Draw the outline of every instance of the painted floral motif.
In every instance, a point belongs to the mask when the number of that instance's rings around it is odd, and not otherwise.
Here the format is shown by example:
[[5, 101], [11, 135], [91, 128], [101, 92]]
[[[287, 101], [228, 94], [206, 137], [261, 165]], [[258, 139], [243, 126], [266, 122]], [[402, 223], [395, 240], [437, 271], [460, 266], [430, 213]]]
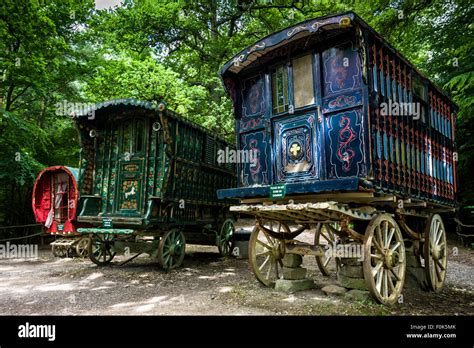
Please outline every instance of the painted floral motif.
[[308, 30], [306, 26], [300, 26], [293, 28], [289, 30], [288, 29], [287, 35], [288, 37], [292, 37], [294, 35], [299, 32]]
[[253, 129], [262, 125], [262, 118], [252, 118], [250, 119], [244, 118], [240, 120], [240, 127], [242, 131], [247, 131], [245, 130]]
[[264, 88], [263, 79], [259, 76], [253, 77], [255, 78], [248, 79], [243, 82], [243, 87], [242, 91], [244, 103], [243, 108], [243, 115], [248, 116], [259, 114], [263, 112], [264, 106]]
[[333, 109], [339, 107], [350, 106], [354, 104], [356, 100], [356, 98], [355, 96], [351, 96], [341, 95], [332, 100], [328, 103], [328, 107], [331, 109]]
[[241, 142], [241, 150], [252, 152], [257, 160], [253, 163], [242, 163], [240, 167], [241, 173], [240, 179], [243, 186], [249, 186], [257, 184], [268, 184], [268, 170], [266, 165], [268, 157], [267, 152], [267, 144], [265, 140], [265, 131], [258, 131], [256, 132], [242, 135]]
[[348, 172], [351, 168], [351, 164], [352, 160], [355, 155], [355, 151], [350, 147], [351, 142], [356, 138], [356, 133], [351, 129], [350, 125], [351, 121], [349, 117], [344, 116], [339, 120], [339, 125], [341, 128], [339, 131], [339, 138], [337, 154], [338, 159], [342, 162], [342, 167], [343, 171]]
[[325, 93], [327, 95], [356, 88], [360, 86], [360, 66], [358, 54], [356, 49], [352, 47], [353, 43], [349, 43], [336, 47], [331, 48], [323, 52], [324, 66], [324, 71]]
[[[255, 166], [250, 166], [249, 169], [251, 176], [253, 181], [256, 182], [258, 181], [258, 174], [259, 176], [261, 170], [261, 166], [260, 161], [257, 161]], [[252, 139], [249, 144], [250, 151], [253, 151], [256, 156], [257, 159], [260, 158], [260, 150], [258, 146], [258, 140], [256, 139]]]
[[247, 54], [249, 54], [257, 50], [263, 50], [265, 48], [266, 44], [264, 41], [263, 43], [259, 44], [255, 44], [253, 47], [248, 50]]

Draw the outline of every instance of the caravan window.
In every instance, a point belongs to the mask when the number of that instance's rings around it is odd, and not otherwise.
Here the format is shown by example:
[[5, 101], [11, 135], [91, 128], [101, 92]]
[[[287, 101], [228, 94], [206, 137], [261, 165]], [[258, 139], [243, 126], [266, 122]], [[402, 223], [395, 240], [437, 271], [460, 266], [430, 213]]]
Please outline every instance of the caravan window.
[[294, 96], [294, 100], [295, 108], [297, 108], [313, 104], [315, 103], [315, 98], [313, 84], [313, 72], [312, 57], [311, 53], [306, 55], [292, 60], [293, 76]]

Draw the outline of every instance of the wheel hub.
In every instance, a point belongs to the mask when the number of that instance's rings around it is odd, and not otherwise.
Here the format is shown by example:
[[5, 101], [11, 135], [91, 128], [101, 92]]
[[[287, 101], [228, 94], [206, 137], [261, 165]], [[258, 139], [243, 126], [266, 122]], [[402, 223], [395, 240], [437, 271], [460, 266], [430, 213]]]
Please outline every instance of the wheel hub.
[[383, 260], [385, 268], [391, 269], [395, 267], [399, 262], [399, 256], [398, 252], [394, 252], [389, 249], [385, 249], [383, 255]]
[[282, 248], [282, 244], [281, 242], [277, 242], [276, 245], [272, 246], [272, 247], [271, 251], [274, 258], [278, 260], [283, 258], [284, 254], [284, 249]]
[[439, 246], [434, 246], [436, 247], [433, 247], [431, 254], [433, 259], [435, 260], [439, 260], [441, 257], [441, 251]]

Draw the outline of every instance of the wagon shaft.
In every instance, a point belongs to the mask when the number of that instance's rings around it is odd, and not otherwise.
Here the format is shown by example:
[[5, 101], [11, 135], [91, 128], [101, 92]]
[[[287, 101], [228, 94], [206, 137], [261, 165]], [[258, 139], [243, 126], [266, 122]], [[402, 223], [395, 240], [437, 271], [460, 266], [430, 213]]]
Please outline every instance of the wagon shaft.
[[230, 207], [230, 211], [252, 215], [258, 218], [262, 218], [274, 220], [293, 221], [301, 223], [337, 222], [345, 219], [354, 220], [364, 220], [368, 221], [372, 219], [373, 215], [365, 212], [361, 212], [356, 209], [352, 209], [332, 201], [330, 202], [309, 203], [297, 204], [249, 205], [234, 206]]

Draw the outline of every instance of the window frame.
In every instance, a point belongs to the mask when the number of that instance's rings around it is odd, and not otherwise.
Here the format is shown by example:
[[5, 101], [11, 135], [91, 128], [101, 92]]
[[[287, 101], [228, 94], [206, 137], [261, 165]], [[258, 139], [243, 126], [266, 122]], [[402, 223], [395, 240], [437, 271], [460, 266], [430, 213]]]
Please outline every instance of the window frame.
[[[281, 59], [269, 66], [267, 71], [269, 84], [268, 90], [270, 95], [269, 101], [270, 105], [269, 110], [271, 117], [280, 115], [291, 114], [298, 112], [304, 112], [308, 110], [316, 108], [319, 105], [321, 105], [321, 91], [317, 92], [321, 87], [321, 74], [320, 70], [321, 62], [321, 52], [315, 50], [311, 50], [305, 52], [286, 57], [285, 59]], [[307, 55], [311, 55], [312, 73], [313, 74], [312, 85], [314, 97], [314, 103], [303, 106], [297, 107], [296, 108], [294, 98], [294, 83], [293, 79], [294, 77], [292, 61]], [[276, 68], [283, 65], [287, 67], [288, 81], [288, 106], [287, 110], [278, 112], [274, 111], [273, 98], [273, 73]]]

